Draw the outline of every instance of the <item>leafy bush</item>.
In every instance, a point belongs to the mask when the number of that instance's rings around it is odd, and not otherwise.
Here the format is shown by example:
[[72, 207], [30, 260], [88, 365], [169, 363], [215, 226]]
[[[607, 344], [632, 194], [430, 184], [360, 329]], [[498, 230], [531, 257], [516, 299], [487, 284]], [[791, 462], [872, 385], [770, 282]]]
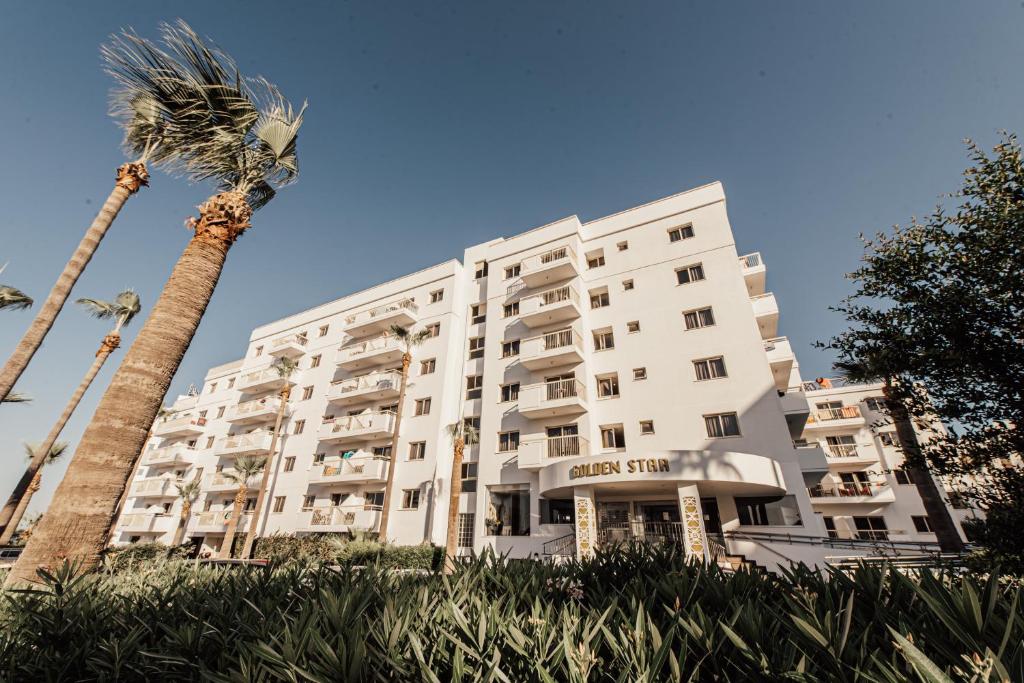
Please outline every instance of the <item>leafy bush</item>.
[[269, 559], [277, 563], [291, 561], [307, 562], [314, 561], [333, 561], [337, 551], [337, 543], [331, 536], [317, 535], [303, 536], [299, 537], [280, 534], [275, 534], [270, 536], [258, 538], [255, 543], [254, 558]]
[[5, 680], [416, 681], [655, 681], [670, 680], [793, 681], [1024, 680], [1024, 602], [1017, 582], [950, 573], [904, 574], [883, 566], [819, 573], [800, 567], [780, 577], [746, 570], [730, 575], [713, 566], [689, 563], [673, 550], [628, 548], [581, 563], [554, 565], [485, 557], [460, 567], [454, 575], [394, 572], [372, 564], [357, 572], [299, 561], [265, 568], [162, 563], [132, 573], [77, 576], [65, 567], [32, 591], [7, 592], [0, 608], [0, 677]]
[[112, 572], [120, 572], [137, 569], [144, 564], [150, 564], [164, 560], [185, 559], [189, 557], [193, 550], [192, 546], [186, 545], [174, 547], [154, 542], [148, 543], [137, 543], [125, 546], [113, 546], [104, 551], [104, 568]]

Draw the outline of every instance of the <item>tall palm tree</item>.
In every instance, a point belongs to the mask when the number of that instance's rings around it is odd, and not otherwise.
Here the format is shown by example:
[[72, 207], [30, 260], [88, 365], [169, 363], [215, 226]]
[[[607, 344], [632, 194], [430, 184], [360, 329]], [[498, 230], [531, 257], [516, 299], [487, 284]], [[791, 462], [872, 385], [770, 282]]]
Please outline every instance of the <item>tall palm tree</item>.
[[184, 483], [176, 484], [178, 495], [182, 502], [178, 525], [172, 543], [173, 546], [179, 546], [182, 542], [183, 538], [191, 511], [192, 505], [201, 493], [201, 484], [200, 479], [196, 477]]
[[0, 372], [0, 401], [8, 394], [29, 364], [63, 307], [73, 288], [128, 198], [149, 184], [148, 164], [169, 164], [198, 153], [198, 147], [222, 135], [222, 122], [210, 113], [210, 99], [217, 97], [197, 85], [172, 57], [129, 31], [124, 31], [101, 48], [106, 70], [117, 83], [111, 94], [111, 112], [124, 132], [123, 147], [132, 160], [117, 168], [114, 187], [62, 271], [43, 305]]
[[278, 441], [280, 437], [284, 415], [290, 395], [291, 386], [287, 379], [298, 369], [298, 363], [292, 359], [282, 358], [275, 362], [273, 366], [281, 378], [286, 380], [279, 392], [280, 399], [268, 456], [268, 465], [264, 469], [258, 492], [257, 498], [241, 555], [242, 558], [248, 558], [252, 550], [258, 529], [259, 521], [266, 497]]
[[240, 486], [234, 500], [233, 507], [219, 555], [220, 559], [229, 559], [232, 555], [232, 548], [236, 531], [249, 490], [249, 485], [260, 472], [268, 469], [265, 458], [240, 457], [236, 460], [234, 470], [221, 472], [226, 477]]
[[450, 488], [444, 571], [446, 575], [454, 572], [458, 530], [457, 526], [459, 499], [462, 489], [462, 478], [461, 471], [465, 446], [474, 443], [478, 440], [478, 434], [476, 428], [464, 420], [448, 425], [447, 432], [453, 442], [453, 458], [450, 481]]
[[[5, 546], [9, 544], [21, 521], [33, 495], [38, 491], [41, 485], [41, 476], [42, 472], [41, 468], [36, 471], [26, 492], [18, 503], [13, 515], [6, 527], [0, 535], [0, 546]], [[55, 442], [49, 449], [45, 458], [44, 464], [48, 464], [60, 458], [66, 451], [69, 445], [67, 442]], [[24, 444], [26, 455], [29, 460], [33, 460], [40, 447]]]
[[297, 173], [296, 143], [304, 109], [295, 111], [268, 81], [243, 79], [229, 57], [208, 47], [190, 28], [164, 26], [164, 39], [175, 58], [214, 103], [209, 108], [221, 127], [217, 139], [205, 140], [195, 153], [182, 160], [182, 167], [193, 180], [215, 179], [221, 191], [199, 206], [199, 217], [188, 222], [195, 233], [178, 261], [155, 306], [113, 378], [83, 436], [51, 508], [6, 580], [11, 583], [33, 580], [38, 566], [51, 566], [66, 558], [77, 561], [85, 570], [95, 567], [111, 526], [116, 503], [125, 486], [133, 462], [142, 449], [148, 431], [213, 294], [230, 247], [249, 227], [252, 213], [273, 199], [277, 188], [295, 180]]
[[4, 528], [4, 533], [13, 532], [19, 520], [14, 518], [20, 500], [29, 494], [28, 489], [39, 470], [50, 455], [53, 446], [86, 392], [111, 353], [120, 346], [120, 331], [142, 310], [138, 294], [127, 288], [110, 301], [84, 298], [77, 301], [98, 319], [114, 319], [114, 326], [103, 339], [92, 363], [44, 441], [40, 445], [4, 507], [0, 512], [0, 528]]
[[33, 305], [33, 299], [16, 288], [5, 285], [0, 285], [0, 310], [5, 309], [18, 310], [27, 309]]
[[413, 350], [431, 335], [426, 329], [415, 332], [411, 329], [397, 325], [391, 325], [390, 331], [404, 347], [403, 351], [400, 388], [391, 441], [391, 452], [388, 465], [388, 473], [386, 482], [380, 522], [379, 537], [383, 542], [387, 543], [387, 530], [389, 519], [389, 510], [392, 494], [395, 466], [398, 460], [397, 455], [401, 423]]

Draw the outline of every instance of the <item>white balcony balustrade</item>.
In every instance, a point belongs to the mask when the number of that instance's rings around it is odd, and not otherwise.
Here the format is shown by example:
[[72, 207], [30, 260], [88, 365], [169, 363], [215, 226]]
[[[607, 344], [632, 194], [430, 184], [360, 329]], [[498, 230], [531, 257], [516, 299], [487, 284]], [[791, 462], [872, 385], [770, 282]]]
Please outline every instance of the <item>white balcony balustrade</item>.
[[278, 390], [287, 385], [294, 386], [301, 376], [301, 371], [293, 371], [291, 375], [285, 378], [272, 363], [243, 372], [239, 377], [236, 386], [239, 391], [253, 393], [265, 391]]
[[378, 531], [379, 527], [381, 510], [379, 506], [363, 505], [341, 505], [335, 506], [316, 507], [303, 511], [301, 525], [306, 530], [311, 532], [326, 531], [354, 532], [359, 531]]
[[522, 469], [538, 469], [547, 464], [552, 459], [571, 457], [586, 456], [590, 454], [588, 440], [578, 435], [563, 435], [529, 440], [519, 443], [518, 458], [518, 466]]
[[178, 516], [159, 512], [151, 512], [147, 511], [123, 514], [118, 523], [118, 529], [125, 533], [146, 534], [162, 534], [175, 529]]
[[238, 489], [241, 484], [229, 476], [230, 473], [218, 472], [205, 476], [203, 488], [210, 491], [233, 491]]
[[165, 497], [177, 497], [178, 494], [176, 485], [182, 483], [181, 479], [170, 477], [155, 477], [135, 481], [131, 484], [129, 495], [135, 498], [143, 498], [152, 497], [156, 498]]
[[328, 392], [327, 397], [328, 402], [338, 405], [350, 405], [365, 402], [373, 402], [397, 397], [400, 389], [401, 379], [401, 373], [393, 371], [368, 374], [343, 380], [333, 383]]
[[387, 477], [388, 460], [364, 451], [360, 451], [350, 458], [344, 458], [314, 466], [310, 474], [310, 483], [324, 485], [365, 482], [385, 482]]
[[523, 366], [532, 370], [548, 369], [555, 367], [578, 364], [584, 359], [582, 337], [579, 332], [572, 328], [566, 328], [561, 330], [522, 340], [520, 344], [520, 362]]
[[181, 465], [188, 465], [193, 463], [197, 454], [196, 447], [185, 444], [176, 444], [149, 450], [143, 455], [143, 464], [147, 466], [159, 467]]
[[[206, 511], [193, 515], [193, 526], [196, 531], [217, 532], [225, 532], [232, 514], [232, 509], [217, 511]], [[242, 513], [237, 526], [238, 533], [244, 536], [251, 519], [251, 513]]]
[[520, 277], [524, 284], [529, 287], [537, 287], [578, 276], [577, 257], [573, 249], [566, 245], [524, 259], [521, 264]]
[[790, 343], [787, 337], [776, 337], [764, 340], [764, 347], [777, 389], [783, 391], [788, 388], [790, 377], [795, 360], [795, 356]]
[[518, 409], [520, 414], [531, 419], [538, 419], [557, 416], [581, 414], [587, 410], [586, 386], [579, 379], [567, 379], [528, 385], [520, 388], [518, 399]]
[[777, 337], [779, 313], [778, 305], [775, 297], [773, 293], [769, 292], [753, 296], [750, 299], [762, 339], [770, 339]]
[[739, 257], [740, 266], [748, 291], [748, 295], [751, 297], [765, 293], [766, 268], [763, 260], [759, 252], [755, 252]]
[[380, 411], [363, 413], [356, 415], [335, 417], [324, 421], [319, 430], [319, 440], [327, 442], [353, 442], [366, 441], [388, 437], [393, 433], [395, 413], [390, 411]]
[[519, 316], [521, 321], [529, 327], [539, 327], [556, 323], [572, 321], [580, 318], [581, 314], [578, 291], [573, 287], [566, 285], [520, 299], [519, 307]]
[[876, 504], [891, 503], [895, 501], [895, 497], [891, 487], [886, 482], [863, 482], [855, 483], [821, 484], [807, 489], [813, 505], [820, 504], [842, 504], [865, 503]]
[[308, 339], [306, 335], [297, 333], [275, 339], [270, 343], [268, 351], [269, 355], [276, 357], [297, 358], [305, 354], [308, 343]]
[[[224, 419], [233, 424], [251, 424], [275, 421], [282, 402], [280, 396], [273, 396], [243, 402], [228, 408]], [[287, 417], [290, 413], [290, 408], [286, 403], [283, 416]]]
[[249, 433], [233, 435], [220, 439], [217, 445], [217, 454], [224, 456], [263, 455], [269, 454], [273, 434], [272, 430], [258, 430]]
[[153, 429], [153, 435], [162, 437], [171, 438], [193, 436], [197, 436], [203, 433], [206, 423], [206, 418], [189, 415], [181, 416], [173, 415], [165, 418], [156, 423]]
[[840, 407], [810, 410], [805, 430], [824, 430], [847, 431], [855, 431], [867, 424], [859, 406], [854, 405]]
[[354, 337], [361, 337], [380, 333], [388, 329], [393, 325], [407, 327], [415, 324], [418, 319], [418, 305], [411, 299], [407, 298], [392, 302], [361, 312], [348, 316], [345, 320], [343, 329], [347, 335]]
[[401, 359], [404, 351], [402, 343], [393, 335], [388, 335], [373, 339], [343, 346], [338, 350], [337, 364], [341, 369], [352, 371], [366, 368], [398, 363]]

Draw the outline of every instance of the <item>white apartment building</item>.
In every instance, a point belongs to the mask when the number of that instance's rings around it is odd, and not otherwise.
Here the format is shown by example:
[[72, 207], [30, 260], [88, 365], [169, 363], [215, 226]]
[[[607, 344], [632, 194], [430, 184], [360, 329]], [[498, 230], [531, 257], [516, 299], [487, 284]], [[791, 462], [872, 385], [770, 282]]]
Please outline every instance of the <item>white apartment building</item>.
[[[378, 531], [388, 467], [395, 467], [387, 540], [403, 544], [444, 543], [453, 447], [446, 427], [463, 419], [475, 425], [481, 437], [466, 448], [458, 515], [460, 547], [466, 552], [490, 549], [517, 557], [590, 554], [600, 545], [635, 538], [678, 541], [692, 554], [737, 554], [770, 567], [792, 558], [820, 564], [831, 555], [861, 553], [828, 546], [829, 536], [859, 529], [857, 518], [884, 516], [887, 530], [905, 530], [908, 539], [935, 540], [925, 532], [911, 531], [912, 517], [922, 514], [910, 488], [889, 481], [886, 496], [906, 503], [833, 502], [818, 493], [854, 469], [805, 443], [817, 438], [832, 453], [830, 436], [854, 434], [854, 446], [867, 442], [863, 417], [855, 430], [815, 417], [836, 396], [819, 390], [806, 392], [789, 342], [778, 334], [779, 305], [766, 287], [766, 267], [759, 254], [737, 253], [721, 184], [715, 183], [584, 224], [575, 217], [468, 248], [464, 256], [256, 328], [242, 359], [210, 369], [196, 396], [178, 397], [170, 415], [156, 422], [114, 541], [171, 540], [181, 510], [174, 481], [200, 477], [204, 487], [185, 532], [211, 552], [221, 544], [237, 485], [222, 475], [240, 454], [268, 456], [281, 379], [270, 366], [278, 356], [296, 359], [301, 369], [287, 380], [292, 388], [259, 533], [351, 533]], [[402, 348], [387, 331], [394, 323], [431, 333], [414, 351], [398, 444], [391, 444], [399, 386]], [[891, 467], [892, 453], [876, 442], [878, 462]], [[842, 402], [860, 405], [860, 395], [842, 395]]]

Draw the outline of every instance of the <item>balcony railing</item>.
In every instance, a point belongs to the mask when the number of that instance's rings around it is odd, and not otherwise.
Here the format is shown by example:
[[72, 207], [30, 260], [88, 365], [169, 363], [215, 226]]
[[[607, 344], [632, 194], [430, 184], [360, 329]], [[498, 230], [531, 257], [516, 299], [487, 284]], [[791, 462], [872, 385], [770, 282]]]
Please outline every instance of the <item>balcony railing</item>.
[[154, 427], [154, 433], [158, 435], [180, 433], [198, 433], [202, 431], [206, 424], [206, 417], [184, 416], [174, 416], [160, 420]]
[[261, 429], [249, 433], [233, 435], [225, 437], [218, 443], [218, 450], [225, 452], [229, 452], [238, 451], [243, 452], [268, 450], [273, 436], [273, 431]]
[[[208, 511], [202, 512], [195, 516], [198, 527], [206, 528], [210, 528], [218, 530], [226, 527], [229, 522], [232, 515], [232, 509], [216, 511]], [[251, 513], [243, 511], [237, 526], [238, 530], [244, 530], [247, 526], [251, 517]]]
[[311, 509], [310, 526], [315, 527], [342, 526], [360, 526], [370, 529], [375, 529], [379, 520], [379, 514], [381, 506], [366, 504], [361, 505], [345, 505], [321, 507], [315, 507]]
[[366, 311], [350, 315], [345, 318], [345, 324], [350, 325], [380, 317], [384, 317], [388, 314], [406, 310], [414, 314], [418, 312], [418, 305], [411, 299], [408, 298], [382, 305]]
[[350, 394], [365, 391], [382, 391], [390, 389], [399, 390], [402, 375], [397, 372], [384, 372], [382, 373], [373, 373], [343, 380], [333, 383], [328, 394], [328, 399], [342, 398]]
[[173, 445], [151, 450], [146, 453], [143, 464], [150, 465], [172, 464], [178, 462], [188, 462], [195, 456], [196, 448], [185, 444], [176, 444]]
[[756, 252], [738, 257], [742, 266], [746, 268], [753, 268], [762, 265], [762, 260], [759, 252]]
[[159, 477], [140, 480], [133, 483], [131, 487], [131, 495], [136, 497], [174, 495], [176, 491], [175, 485], [181, 483], [183, 480], [166, 477]]
[[582, 345], [582, 337], [579, 332], [571, 328], [568, 328], [548, 333], [536, 338], [541, 340], [540, 351], [549, 351], [557, 349], [576, 345], [578, 346]]
[[887, 485], [881, 482], [865, 482], [863, 483], [849, 483], [826, 485], [824, 484], [812, 487], [808, 489], [809, 496], [813, 498], [852, 497], [868, 497], [876, 495]]
[[339, 362], [343, 362], [380, 352], [393, 351], [402, 349], [401, 343], [397, 337], [388, 335], [376, 338], [350, 345], [343, 346], [339, 350]]
[[247, 401], [240, 403], [230, 409], [227, 416], [228, 420], [242, 418], [256, 414], [265, 413], [275, 414], [280, 407], [281, 401], [280, 397], [267, 397], [265, 398]]
[[825, 447], [829, 458], [855, 458], [860, 457], [855, 444], [830, 444]]
[[320, 431], [321, 438], [341, 437], [347, 434], [355, 435], [366, 432], [387, 432], [392, 430], [394, 423], [395, 413], [391, 411], [379, 411], [347, 416], [341, 416], [327, 419], [323, 421]]
[[272, 348], [278, 348], [291, 345], [305, 346], [308, 342], [307, 336], [303, 334], [292, 334], [281, 338], [275, 339], [272, 343]]
[[578, 435], [563, 435], [565, 436], [549, 437], [545, 439], [546, 444], [545, 449], [547, 457], [552, 458], [581, 456], [589, 454], [589, 442]]
[[545, 392], [544, 395], [546, 401], [556, 401], [564, 399], [577, 397], [585, 400], [585, 386], [579, 379], [564, 379], [562, 380], [550, 381], [543, 384]]
[[818, 409], [811, 411], [808, 422], [823, 422], [861, 418], [862, 416], [859, 406], [842, 406], [842, 407], [822, 409]]

